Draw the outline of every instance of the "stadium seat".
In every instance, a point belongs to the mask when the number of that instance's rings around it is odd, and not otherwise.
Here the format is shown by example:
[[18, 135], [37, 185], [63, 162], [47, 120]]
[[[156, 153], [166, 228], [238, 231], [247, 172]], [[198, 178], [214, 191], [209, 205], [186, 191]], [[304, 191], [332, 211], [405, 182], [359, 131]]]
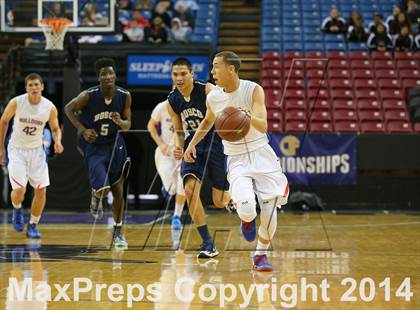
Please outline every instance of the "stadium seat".
[[375, 74], [377, 78], [381, 78], [396, 79], [398, 78], [397, 72], [396, 70], [380, 69], [378, 70], [376, 70]]
[[306, 102], [305, 100], [293, 99], [285, 99], [283, 104], [286, 110], [294, 109], [305, 110], [306, 112], [307, 106]]
[[310, 69], [306, 71], [306, 78], [311, 79], [322, 79], [326, 78], [325, 70], [321, 69]]
[[311, 122], [318, 122], [316, 121], [323, 122], [330, 122], [331, 120], [331, 112], [328, 110], [312, 110], [309, 116]]
[[280, 89], [281, 87], [281, 80], [277, 79], [274, 79], [270, 78], [268, 79], [263, 79], [261, 83], [261, 84], [263, 88], [267, 88]]
[[281, 70], [273, 69], [263, 69], [261, 73], [261, 78], [270, 78], [281, 79]]
[[335, 121], [357, 121], [357, 115], [355, 111], [349, 110], [336, 109], [335, 111], [334, 109], [333, 117]]
[[368, 122], [361, 122], [360, 126], [361, 132], [366, 133], [385, 133], [385, 126], [381, 123], [383, 122], [366, 121]]
[[393, 110], [406, 111], [407, 107], [404, 101], [400, 100], [392, 99], [386, 99], [384, 100], [383, 101], [383, 105], [382, 103], [383, 108], [385, 111], [389, 110]]
[[303, 110], [287, 110], [285, 114], [285, 120], [286, 122], [291, 121], [301, 121], [305, 122], [307, 119], [307, 115], [305, 111]]
[[367, 99], [371, 99], [375, 100], [379, 95], [377, 91], [373, 89], [359, 89], [355, 90], [355, 96], [357, 100]]
[[333, 104], [333, 108], [342, 110], [344, 110], [342, 109], [355, 111], [357, 107], [356, 104], [356, 102], [352, 100], [338, 99], [339, 100], [334, 100]]
[[340, 132], [359, 132], [359, 125], [357, 122], [351, 121], [338, 121], [334, 123], [334, 125], [335, 131]]
[[392, 53], [390, 52], [385, 52], [373, 51], [371, 54], [371, 59], [374, 60], [392, 60]]
[[374, 98], [376, 99], [363, 99], [357, 100], [357, 106], [358, 110], [381, 110], [381, 102], [379, 98]]
[[420, 79], [416, 79], [404, 78], [406, 79], [402, 79], [402, 87], [405, 93], [408, 93], [409, 88], [420, 87]]
[[339, 78], [345, 79], [349, 79], [350, 77], [350, 72], [349, 70], [333, 69], [328, 69], [328, 75], [330, 79]]
[[375, 70], [376, 69], [386, 69], [391, 70], [395, 69], [395, 64], [393, 60], [376, 60], [373, 62]]
[[416, 52], [406, 51], [399, 51], [394, 52], [394, 59], [399, 60], [412, 60], [415, 56]]
[[329, 51], [326, 53], [327, 58], [331, 60], [347, 60], [347, 53], [342, 51]]
[[305, 72], [304, 69], [296, 69], [290, 68], [289, 70], [285, 69], [283, 71], [283, 77], [285, 82], [288, 79], [303, 79], [305, 75], [304, 76]]
[[370, 58], [369, 53], [370, 52], [364, 51], [352, 51], [350, 52], [349, 53], [349, 59], [357, 59], [368, 60]]
[[360, 69], [371, 70], [373, 66], [373, 64], [368, 60], [364, 60], [354, 59], [356, 60], [351, 60], [351, 68], [354, 69]]
[[304, 62], [305, 61], [294, 59], [285, 59], [284, 64], [283, 62], [283, 66], [285, 70], [286, 71], [288, 71], [292, 66], [294, 70], [295, 69], [303, 70], [305, 65]]
[[413, 78], [419, 79], [420, 77], [420, 70], [416, 69], [403, 69], [398, 71], [400, 78]]
[[268, 124], [268, 131], [273, 132], [281, 132], [283, 131], [282, 127], [282, 123], [278, 121], [269, 121]]
[[355, 79], [353, 83], [353, 85], [356, 90], [361, 89], [377, 90], [376, 89], [377, 87], [375, 79]]
[[264, 60], [276, 60], [281, 61], [281, 54], [278, 52], [264, 52], [263, 55]]
[[[313, 59], [320, 58], [325, 58], [325, 56], [323, 52], [319, 51], [306, 51], [305, 54], [305, 58]], [[325, 63], [325, 60], [324, 61]]]
[[284, 92], [284, 98], [287, 99], [293, 99], [304, 100], [305, 98], [305, 90], [295, 89], [286, 89]]
[[331, 91], [331, 97], [333, 100], [338, 99], [353, 100], [353, 92], [352, 90], [340, 89], [336, 89]]
[[329, 100], [310, 100], [309, 103], [309, 109], [314, 110], [331, 110], [332, 106], [332, 102]]
[[372, 79], [374, 78], [374, 74], [373, 70], [366, 69], [368, 70], [362, 69], [357, 69], [352, 71], [352, 75], [354, 79]]
[[304, 132], [307, 130], [307, 126], [306, 122], [298, 121], [292, 121], [286, 123], [285, 130], [287, 132]]
[[329, 133], [333, 131], [333, 128], [332, 123], [328, 122], [311, 122], [310, 127], [310, 132], [320, 132], [324, 133], [328, 132]]
[[281, 70], [282, 68], [282, 62], [278, 60], [264, 60], [262, 63], [262, 68], [265, 69], [274, 69]]
[[418, 65], [417, 61], [413, 59], [409, 60], [404, 59], [402, 60], [398, 60], [397, 63], [397, 68], [401, 70], [402, 69], [411, 69], [415, 70], [418, 69]]
[[289, 79], [284, 81], [284, 88], [287, 89], [299, 89], [303, 90], [305, 86], [304, 80], [302, 79]]
[[392, 90], [384, 89], [386, 90], [381, 90], [380, 94], [381, 94], [382, 99], [394, 99], [401, 100], [402, 98], [402, 93], [401, 91], [397, 89], [398, 90]]
[[286, 52], [284, 55], [284, 59], [286, 60], [290, 60], [296, 58], [304, 58], [304, 56], [302, 52], [298, 51], [294, 51], [292, 52]]
[[390, 111], [385, 111], [384, 116], [386, 121], [395, 121], [393, 120], [400, 121], [404, 121], [409, 122], [408, 112], [404, 111], [388, 110]]
[[329, 86], [329, 80], [327, 79], [309, 79], [307, 82], [307, 86], [309, 89], [313, 89], [328, 88]]
[[282, 119], [282, 115], [281, 111], [274, 109], [267, 109], [267, 118], [268, 120], [272, 120], [281, 121]]
[[306, 60], [305, 63], [306, 69], [312, 69], [325, 70], [327, 66], [327, 61], [325, 60]]
[[307, 92], [307, 98], [313, 100], [311, 99], [324, 100], [328, 100], [330, 96], [329, 97], [329, 93], [327, 89], [309, 89]]
[[379, 79], [378, 82], [378, 86], [381, 90], [384, 89], [399, 89], [400, 87], [400, 83], [398, 79]]
[[379, 110], [374, 111], [372, 110], [364, 110], [358, 112], [358, 117], [361, 122], [366, 121], [382, 121], [383, 119], [383, 115], [381, 111]]
[[387, 123], [387, 131], [390, 133], [410, 133], [413, 131], [411, 123], [407, 121], [391, 121]]
[[333, 59], [328, 62], [328, 68], [330, 69], [334, 69], [347, 70], [349, 67], [350, 62], [345, 59]]

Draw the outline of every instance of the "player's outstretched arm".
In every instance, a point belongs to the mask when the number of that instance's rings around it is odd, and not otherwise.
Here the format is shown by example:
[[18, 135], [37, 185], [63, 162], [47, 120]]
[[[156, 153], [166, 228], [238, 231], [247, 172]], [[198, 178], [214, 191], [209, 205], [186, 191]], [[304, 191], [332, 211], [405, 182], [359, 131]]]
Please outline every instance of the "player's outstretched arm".
[[215, 113], [212, 111], [208, 103], [209, 102], [206, 102], [207, 110], [206, 109], [206, 114], [203, 120], [202, 120], [193, 137], [189, 144], [189, 145], [184, 154], [184, 160], [187, 162], [194, 162], [195, 160], [196, 155], [196, 151], [195, 147], [206, 135], [212, 127], [214, 124], [216, 117]]
[[8, 103], [1, 117], [0, 122], [0, 165], [2, 165], [4, 158], [4, 146], [5, 138], [9, 124], [10, 121], [14, 116], [16, 112], [17, 104], [15, 97]]
[[126, 95], [126, 100], [124, 108], [122, 115], [122, 119], [121, 116], [118, 112], [113, 112], [111, 117], [115, 124], [124, 130], [129, 130], [131, 127], [131, 105], [132, 101], [131, 94]]
[[251, 112], [251, 125], [259, 131], [263, 133], [267, 132], [267, 113], [265, 103], [265, 95], [263, 89], [260, 85], [258, 85], [254, 88], [253, 95], [253, 99], [252, 97], [253, 102]]
[[92, 143], [96, 141], [97, 133], [92, 129], [87, 129], [80, 121], [76, 113], [82, 110], [87, 105], [89, 100], [89, 96], [85, 90], [76, 97], [71, 100], [65, 107], [65, 113], [68, 118], [73, 125], [83, 137], [87, 142]]
[[51, 129], [52, 133], [52, 137], [54, 142], [54, 149], [55, 153], [60, 154], [64, 151], [64, 147], [63, 147], [61, 142], [62, 138], [62, 134], [61, 130], [59, 126], [58, 116], [58, 112], [55, 106], [53, 106], [51, 112], [49, 120], [49, 125]]
[[175, 141], [174, 156], [177, 160], [181, 159], [183, 154], [184, 141], [185, 135], [182, 126], [182, 122], [180, 116], [176, 113], [168, 102], [166, 105], [168, 112], [171, 117], [172, 122], [174, 127], [175, 135]]

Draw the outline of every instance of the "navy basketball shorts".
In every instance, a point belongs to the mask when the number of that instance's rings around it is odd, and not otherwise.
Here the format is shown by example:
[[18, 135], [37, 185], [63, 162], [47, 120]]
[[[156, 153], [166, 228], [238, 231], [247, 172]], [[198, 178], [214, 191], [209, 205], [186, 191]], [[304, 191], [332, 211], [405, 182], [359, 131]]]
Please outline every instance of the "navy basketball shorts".
[[214, 188], [225, 191], [229, 190], [229, 184], [227, 180], [226, 171], [226, 157], [221, 151], [217, 150], [218, 151], [204, 152], [197, 152], [197, 156], [194, 163], [186, 163], [183, 159], [181, 165], [181, 175], [185, 184], [185, 180], [188, 175], [192, 175], [193, 176], [201, 181], [206, 177], [210, 179]]
[[[94, 143], [90, 144], [83, 140], [80, 144], [84, 154], [84, 160], [86, 165], [91, 186], [95, 191], [108, 188], [118, 182], [121, 178], [125, 178], [124, 174], [128, 171], [130, 161], [127, 155], [126, 147], [122, 136], [118, 136], [116, 145], [114, 142], [99, 144]], [[113, 152], [114, 146], [115, 145], [115, 149]]]

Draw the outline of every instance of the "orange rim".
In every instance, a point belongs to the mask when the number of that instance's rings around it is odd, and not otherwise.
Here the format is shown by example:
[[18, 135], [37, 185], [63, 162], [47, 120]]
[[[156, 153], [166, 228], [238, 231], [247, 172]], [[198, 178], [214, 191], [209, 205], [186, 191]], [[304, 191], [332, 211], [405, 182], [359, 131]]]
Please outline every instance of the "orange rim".
[[71, 20], [70, 20], [66, 18], [48, 18], [40, 20], [40, 23], [49, 26], [52, 30], [53, 32], [58, 33], [63, 31], [65, 27], [66, 26], [72, 23]]

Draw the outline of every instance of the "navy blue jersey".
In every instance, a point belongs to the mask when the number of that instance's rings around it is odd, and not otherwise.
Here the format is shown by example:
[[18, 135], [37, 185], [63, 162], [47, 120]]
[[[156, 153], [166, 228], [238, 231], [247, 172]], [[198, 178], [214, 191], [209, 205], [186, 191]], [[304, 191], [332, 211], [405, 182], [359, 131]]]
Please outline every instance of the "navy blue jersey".
[[118, 126], [112, 121], [110, 112], [119, 112], [122, 117], [126, 101], [126, 98], [129, 93], [128, 91], [117, 86], [113, 97], [111, 103], [107, 104], [106, 105], [104, 97], [100, 89], [100, 85], [87, 89], [87, 93], [89, 96], [89, 100], [87, 105], [82, 111], [80, 118], [81, 123], [88, 129], [94, 129], [98, 135], [95, 143], [102, 144], [114, 142], [118, 131]]
[[[193, 136], [196, 130], [205, 116], [207, 108], [206, 107], [206, 83], [201, 81], [194, 81], [194, 86], [190, 96], [190, 100], [186, 101], [183, 95], [175, 88], [168, 96], [168, 100], [174, 112], [180, 115], [183, 124], [183, 128], [186, 135], [185, 140], [185, 147], [187, 147]], [[209, 148], [212, 137], [214, 134], [213, 146], [218, 150], [223, 150], [222, 143], [220, 137], [214, 132], [214, 128], [212, 128], [205, 137], [196, 147], [197, 152], [207, 152]]]

